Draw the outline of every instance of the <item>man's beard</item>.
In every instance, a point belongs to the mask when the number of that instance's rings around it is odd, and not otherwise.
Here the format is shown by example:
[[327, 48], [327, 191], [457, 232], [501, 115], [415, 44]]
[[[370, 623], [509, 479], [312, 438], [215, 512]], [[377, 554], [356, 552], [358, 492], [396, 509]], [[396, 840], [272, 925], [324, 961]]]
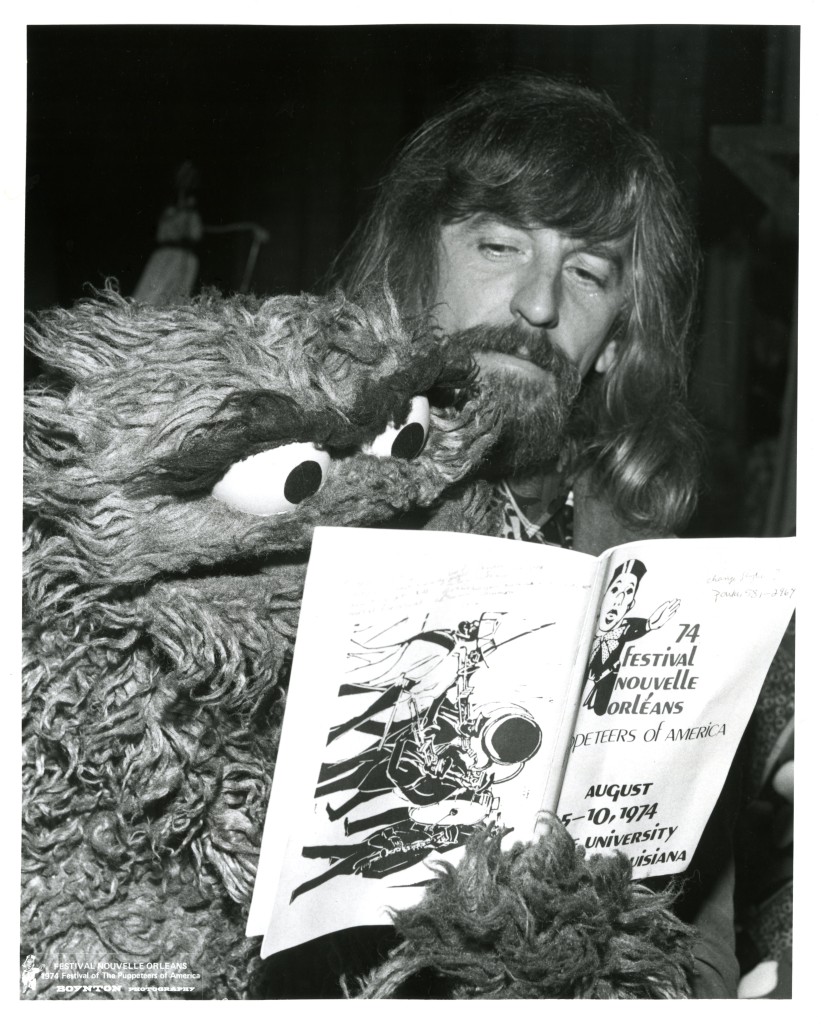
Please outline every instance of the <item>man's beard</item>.
[[555, 462], [565, 446], [570, 415], [581, 387], [581, 377], [577, 368], [562, 351], [554, 347], [543, 331], [526, 330], [517, 324], [502, 327], [478, 326], [452, 333], [450, 337], [456, 342], [465, 345], [473, 354], [498, 353], [524, 359], [550, 374], [550, 379], [528, 375], [490, 362], [481, 366], [480, 377], [485, 383], [489, 398], [499, 409], [503, 422], [502, 434], [493, 461], [504, 474], [540, 469]]

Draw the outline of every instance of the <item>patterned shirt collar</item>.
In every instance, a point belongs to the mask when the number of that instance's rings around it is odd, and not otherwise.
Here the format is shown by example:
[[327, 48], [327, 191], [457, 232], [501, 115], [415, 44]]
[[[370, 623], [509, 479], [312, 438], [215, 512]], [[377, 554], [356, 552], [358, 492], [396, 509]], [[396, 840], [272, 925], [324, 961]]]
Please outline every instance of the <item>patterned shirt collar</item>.
[[532, 520], [522, 509], [522, 503], [508, 481], [503, 481], [498, 485], [498, 491], [503, 502], [503, 521], [501, 535], [507, 538], [560, 546], [568, 548], [572, 547], [573, 533], [573, 494], [571, 490], [564, 490]]

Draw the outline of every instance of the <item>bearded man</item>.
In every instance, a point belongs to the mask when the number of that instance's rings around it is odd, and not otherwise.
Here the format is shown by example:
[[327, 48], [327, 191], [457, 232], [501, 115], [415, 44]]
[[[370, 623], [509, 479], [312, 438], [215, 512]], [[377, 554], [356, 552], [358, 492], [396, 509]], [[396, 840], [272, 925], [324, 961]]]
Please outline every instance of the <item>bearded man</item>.
[[341, 256], [339, 281], [352, 295], [371, 283], [387, 283], [408, 314], [430, 309], [443, 332], [468, 338], [506, 416], [507, 432], [492, 469], [508, 502], [508, 530], [514, 535], [538, 539], [571, 487], [574, 493], [574, 548], [593, 553], [634, 536], [669, 535], [691, 515], [695, 501], [698, 459], [692, 422], [683, 405], [697, 261], [692, 232], [683, 201], [654, 143], [631, 128], [606, 99], [588, 90], [536, 76], [522, 76], [485, 83], [426, 124], [410, 139], [386, 178], [373, 209]]
[[[352, 296], [372, 285], [388, 285], [407, 315], [431, 312], [446, 345], [455, 336], [469, 341], [492, 399], [502, 408], [506, 429], [488, 469], [504, 503], [504, 535], [565, 545], [593, 554], [633, 538], [671, 535], [694, 510], [699, 457], [696, 428], [683, 403], [698, 259], [684, 202], [655, 144], [630, 126], [605, 96], [533, 74], [483, 83], [424, 125], [407, 143], [383, 183], [373, 209], [337, 262], [337, 280]], [[679, 912], [699, 928], [697, 996], [735, 997], [738, 975], [734, 952], [730, 793], [726, 791], [701, 843]]]

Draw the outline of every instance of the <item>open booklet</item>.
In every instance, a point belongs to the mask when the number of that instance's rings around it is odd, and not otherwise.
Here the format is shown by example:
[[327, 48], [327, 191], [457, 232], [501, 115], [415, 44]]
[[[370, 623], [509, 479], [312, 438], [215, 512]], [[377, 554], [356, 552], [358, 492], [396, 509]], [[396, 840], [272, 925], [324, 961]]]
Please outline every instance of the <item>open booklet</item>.
[[263, 957], [343, 927], [389, 923], [389, 911], [417, 903], [436, 859], [458, 860], [467, 839], [478, 829], [509, 829], [503, 843], [532, 839], [539, 812], [554, 812], [588, 851], [626, 853], [638, 878], [684, 871], [694, 854], [795, 603], [796, 561], [794, 538], [644, 541], [616, 547], [597, 558], [563, 549], [472, 535], [322, 527], [315, 531], [301, 611], [290, 685], [247, 933], [263, 936]]

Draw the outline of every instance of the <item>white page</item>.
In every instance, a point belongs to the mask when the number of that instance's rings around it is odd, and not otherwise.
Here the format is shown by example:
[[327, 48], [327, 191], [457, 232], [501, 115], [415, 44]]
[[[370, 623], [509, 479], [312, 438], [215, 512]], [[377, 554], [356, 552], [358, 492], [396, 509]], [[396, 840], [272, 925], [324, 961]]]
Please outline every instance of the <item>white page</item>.
[[[605, 601], [613, 572], [631, 558], [640, 560], [646, 570], [630, 598], [634, 602], [620, 626], [610, 627], [599, 656], [619, 661], [618, 672], [601, 673], [601, 682], [587, 676], [558, 809], [571, 834], [592, 853], [606, 853], [618, 848], [632, 860], [636, 879], [682, 871], [690, 861], [718, 796], [770, 665], [794, 608], [797, 570], [795, 538], [655, 541], [624, 545], [608, 555], [609, 570], [604, 579]], [[614, 636], [630, 618], [633, 624], [627, 640]], [[622, 583], [636, 581], [635, 570], [619, 576]], [[656, 629], [646, 626], [656, 612]], [[594, 643], [590, 664], [597, 656]]]
[[[530, 838], [552, 760], [562, 762], [565, 748], [558, 735], [568, 702], [578, 698], [566, 689], [579, 648], [579, 636], [597, 567], [596, 560], [579, 553], [476, 536], [433, 532], [318, 528], [313, 541], [281, 741], [247, 934], [266, 932], [263, 956], [346, 926], [389, 922], [387, 908], [408, 906], [422, 898], [421, 882], [431, 877], [427, 859], [456, 859], [468, 834], [481, 823], [513, 828], [506, 842]], [[385, 759], [400, 744], [385, 738], [409, 734], [408, 723], [456, 705], [454, 684], [460, 660], [478, 650], [480, 666], [469, 674], [471, 717], [485, 732], [468, 738], [465, 760], [488, 785], [473, 797], [446, 797], [416, 805], [403, 790], [385, 783]], [[507, 728], [538, 739], [538, 749], [521, 762], [492, 746]], [[375, 769], [360, 803], [355, 785], [344, 789], [349, 773], [370, 765]], [[471, 641], [454, 641], [462, 622], [477, 624]], [[379, 879], [353, 864], [364, 853], [367, 872], [384, 872]], [[354, 803], [333, 822], [328, 817], [350, 803]], [[387, 706], [370, 713], [382, 696]], [[327, 742], [331, 727], [342, 728]]]

